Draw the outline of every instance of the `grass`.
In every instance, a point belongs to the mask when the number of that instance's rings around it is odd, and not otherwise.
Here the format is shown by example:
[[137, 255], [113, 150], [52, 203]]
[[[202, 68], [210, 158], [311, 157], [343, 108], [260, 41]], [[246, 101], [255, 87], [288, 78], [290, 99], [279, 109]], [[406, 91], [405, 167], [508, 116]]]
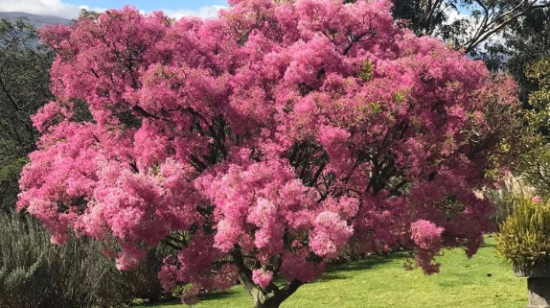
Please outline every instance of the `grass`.
[[[390, 256], [355, 262], [332, 267], [319, 281], [301, 287], [290, 299], [283, 303], [282, 308], [318, 307], [323, 308], [431, 308], [451, 307], [472, 308], [488, 307], [495, 308], [522, 308], [526, 306], [527, 300], [526, 279], [514, 277], [510, 266], [496, 256], [494, 238], [488, 237], [484, 246], [472, 259], [467, 259], [462, 249], [447, 250], [437, 259], [441, 263], [440, 274], [425, 276], [421, 270], [405, 271], [403, 265], [407, 258], [407, 254], [398, 253]], [[241, 287], [238, 286], [228, 291], [204, 295], [199, 303], [193, 308], [232, 308], [253, 307], [252, 301]], [[166, 304], [138, 306], [142, 308], [182, 308], [189, 307], [175, 302]]]

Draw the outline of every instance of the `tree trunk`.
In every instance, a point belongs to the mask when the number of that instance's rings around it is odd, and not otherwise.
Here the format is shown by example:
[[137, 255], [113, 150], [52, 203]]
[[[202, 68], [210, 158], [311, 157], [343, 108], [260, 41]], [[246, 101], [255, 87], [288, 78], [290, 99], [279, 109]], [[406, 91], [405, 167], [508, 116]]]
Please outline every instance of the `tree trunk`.
[[282, 288], [279, 288], [273, 283], [265, 290], [255, 287], [249, 290], [249, 293], [253, 299], [255, 304], [255, 308], [279, 308], [281, 304], [293, 294], [297, 291], [296, 290], [304, 283], [294, 280]]
[[237, 248], [231, 252], [235, 265], [239, 268], [238, 277], [240, 282], [252, 298], [255, 304], [255, 308], [279, 308], [282, 303], [289, 297], [296, 292], [296, 291], [303, 283], [298, 280], [293, 280], [281, 288], [276, 285], [272, 282], [265, 288], [261, 288], [254, 283], [252, 277], [252, 270], [245, 265], [242, 254]]
[[282, 296], [282, 294], [278, 292], [274, 292], [268, 293], [257, 288], [255, 288], [249, 292], [255, 304], [255, 308], [279, 308], [282, 303], [286, 298]]
[[279, 308], [281, 304], [281, 302], [274, 300], [268, 300], [264, 302], [256, 301], [255, 306], [255, 308]]

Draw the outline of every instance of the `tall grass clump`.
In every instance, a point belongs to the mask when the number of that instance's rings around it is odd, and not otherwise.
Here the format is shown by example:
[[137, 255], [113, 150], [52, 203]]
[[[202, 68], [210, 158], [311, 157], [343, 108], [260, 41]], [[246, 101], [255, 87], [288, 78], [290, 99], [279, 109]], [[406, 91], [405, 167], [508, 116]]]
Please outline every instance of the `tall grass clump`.
[[502, 184], [499, 188], [487, 190], [483, 192], [483, 195], [491, 200], [496, 207], [493, 219], [499, 227], [505, 221], [508, 216], [512, 214], [516, 205], [522, 202], [522, 199], [532, 195], [533, 191], [533, 188], [526, 185], [524, 181], [521, 177], [516, 177], [509, 175], [504, 180]]
[[538, 264], [550, 261], [550, 204], [541, 201], [540, 198], [531, 198], [524, 195], [519, 201], [512, 214], [500, 225], [500, 232], [497, 237], [497, 254], [520, 269], [534, 266]]
[[127, 272], [121, 272], [116, 269], [113, 261], [104, 256], [98, 244], [84, 239], [72, 239], [64, 246], [55, 246], [50, 243], [49, 234], [35, 221], [27, 216], [0, 212], [0, 294], [0, 307], [19, 308], [40, 308], [111, 307], [128, 305], [137, 297], [155, 300], [162, 296], [161, 286], [156, 276], [160, 262], [160, 256], [152, 252], [148, 261], [138, 269]]

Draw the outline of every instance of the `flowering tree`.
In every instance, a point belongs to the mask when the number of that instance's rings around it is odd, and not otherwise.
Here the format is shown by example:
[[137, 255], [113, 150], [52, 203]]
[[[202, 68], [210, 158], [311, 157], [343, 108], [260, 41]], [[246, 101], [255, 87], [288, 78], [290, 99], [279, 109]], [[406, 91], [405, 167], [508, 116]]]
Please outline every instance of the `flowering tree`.
[[253, 297], [256, 307], [277, 307], [303, 284], [321, 276], [326, 262], [338, 257], [345, 244], [352, 242], [367, 253], [402, 248], [416, 251], [416, 263], [431, 274], [439, 269], [433, 258], [442, 246], [465, 245], [470, 256], [480, 245], [483, 233], [491, 228], [492, 205], [473, 192], [492, 184], [506, 162], [506, 151], [512, 123], [505, 111], [515, 108], [514, 84], [506, 78], [491, 78], [483, 65], [445, 47], [439, 40], [416, 36], [408, 30], [399, 28], [391, 18], [389, 0], [344, 2], [340, 0], [316, 1], [230, 0], [231, 8], [222, 12], [218, 19], [204, 21], [188, 17], [174, 22], [159, 12], [145, 17], [133, 8], [83, 16], [73, 25], [46, 27], [41, 36], [58, 54], [51, 71], [55, 100], [42, 108], [33, 118], [34, 125], [43, 135], [22, 174], [19, 206], [38, 218], [51, 230], [53, 243], [62, 243], [73, 233], [105, 242], [122, 270], [136, 266], [145, 258], [147, 250], [164, 242], [178, 251], [167, 258], [159, 275], [167, 289], [186, 283], [183, 301], [192, 304], [201, 290], [228, 289], [239, 281]]

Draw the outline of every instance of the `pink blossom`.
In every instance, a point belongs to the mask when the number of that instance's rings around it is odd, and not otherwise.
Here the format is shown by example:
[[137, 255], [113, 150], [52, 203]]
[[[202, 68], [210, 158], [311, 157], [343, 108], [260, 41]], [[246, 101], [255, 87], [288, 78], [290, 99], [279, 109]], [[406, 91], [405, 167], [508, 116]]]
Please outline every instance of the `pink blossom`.
[[316, 218], [314, 222], [314, 227], [313, 231], [310, 235], [310, 241], [309, 245], [312, 251], [319, 256], [329, 258], [335, 258], [341, 249], [353, 233], [353, 229], [347, 225], [345, 221], [340, 218], [338, 214], [331, 212], [321, 212]]
[[420, 249], [429, 250], [438, 247], [440, 244], [441, 239], [440, 238], [444, 230], [442, 227], [438, 227], [433, 223], [429, 221], [423, 220], [419, 220], [411, 224], [411, 237], [415, 243]]
[[263, 288], [267, 288], [272, 281], [273, 277], [273, 272], [267, 270], [259, 269], [254, 269], [252, 275], [253, 281], [257, 284]]
[[432, 222], [424, 220], [419, 220], [411, 224], [411, 238], [420, 250], [415, 257], [418, 265], [425, 269], [426, 273], [431, 274], [439, 271], [439, 264], [433, 263], [433, 259], [440, 249], [441, 245], [441, 235], [445, 229], [441, 227], [438, 227]]

